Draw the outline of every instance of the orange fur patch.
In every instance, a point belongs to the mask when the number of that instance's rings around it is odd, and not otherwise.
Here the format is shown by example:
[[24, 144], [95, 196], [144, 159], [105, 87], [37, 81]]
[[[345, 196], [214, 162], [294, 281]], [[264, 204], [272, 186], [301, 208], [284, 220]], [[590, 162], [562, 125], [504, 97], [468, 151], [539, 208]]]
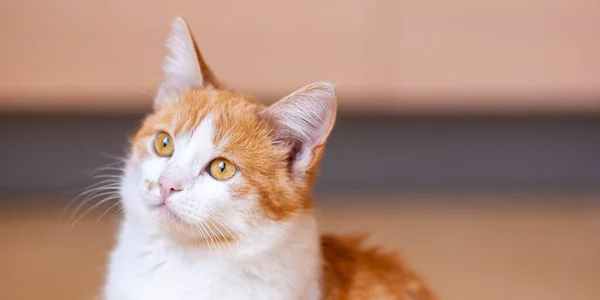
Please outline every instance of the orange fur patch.
[[433, 300], [437, 298], [425, 286], [418, 276], [401, 263], [395, 255], [381, 252], [375, 248], [365, 249], [362, 245], [362, 238], [342, 238], [324, 235], [321, 242], [323, 261], [323, 299], [328, 300], [392, 299], [397, 300]]

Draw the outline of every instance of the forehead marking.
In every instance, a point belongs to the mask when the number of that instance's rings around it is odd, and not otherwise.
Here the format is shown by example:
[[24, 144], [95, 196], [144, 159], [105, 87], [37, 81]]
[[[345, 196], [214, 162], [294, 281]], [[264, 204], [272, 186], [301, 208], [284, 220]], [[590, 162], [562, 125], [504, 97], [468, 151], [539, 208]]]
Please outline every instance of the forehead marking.
[[190, 135], [186, 134], [181, 134], [175, 138], [175, 151], [172, 159], [172, 163], [184, 168], [189, 168], [199, 165], [204, 166], [215, 155], [214, 134], [214, 124], [212, 116], [209, 113], [198, 125]]

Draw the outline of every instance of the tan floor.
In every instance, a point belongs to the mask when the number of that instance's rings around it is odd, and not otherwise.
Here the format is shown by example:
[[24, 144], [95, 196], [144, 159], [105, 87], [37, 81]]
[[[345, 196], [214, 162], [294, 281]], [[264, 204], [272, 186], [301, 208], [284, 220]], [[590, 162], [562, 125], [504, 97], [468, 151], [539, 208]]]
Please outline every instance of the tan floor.
[[[427, 279], [442, 298], [449, 300], [533, 300], [562, 300], [566, 299], [589, 300], [600, 300], [600, 205], [573, 205], [569, 206], [545, 205], [526, 206], [513, 204], [475, 206], [465, 203], [458, 205], [440, 204], [388, 206], [368, 206], [330, 205], [319, 209], [318, 214], [323, 230], [338, 232], [373, 232], [372, 242], [382, 244], [391, 249], [401, 249], [405, 258]], [[91, 214], [72, 227], [60, 222], [60, 210], [42, 209], [30, 207], [4, 207], [0, 215], [0, 299], [89, 299], [100, 288], [107, 253], [113, 240], [116, 218], [109, 216], [97, 222], [98, 214]]]

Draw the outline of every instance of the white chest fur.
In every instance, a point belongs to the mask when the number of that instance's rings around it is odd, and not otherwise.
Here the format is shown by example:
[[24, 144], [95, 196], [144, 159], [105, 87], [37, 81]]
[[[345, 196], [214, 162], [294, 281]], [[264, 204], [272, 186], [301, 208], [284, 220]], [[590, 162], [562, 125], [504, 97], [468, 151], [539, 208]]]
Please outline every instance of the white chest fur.
[[243, 258], [226, 253], [210, 254], [183, 248], [158, 235], [146, 233], [124, 220], [117, 244], [111, 256], [107, 281], [104, 293], [104, 300], [159, 300], [171, 299], [175, 300], [230, 299], [319, 299], [320, 253], [318, 232], [312, 214], [301, 217], [279, 243], [259, 254]]

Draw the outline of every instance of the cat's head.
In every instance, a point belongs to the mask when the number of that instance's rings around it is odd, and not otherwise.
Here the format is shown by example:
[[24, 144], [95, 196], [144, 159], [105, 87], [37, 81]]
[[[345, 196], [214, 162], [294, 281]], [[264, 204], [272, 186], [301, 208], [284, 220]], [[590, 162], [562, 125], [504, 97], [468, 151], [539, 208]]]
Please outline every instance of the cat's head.
[[326, 82], [313, 83], [297, 90], [270, 106], [265, 106], [249, 97], [226, 88], [220, 83], [204, 61], [185, 22], [179, 18], [174, 21], [167, 45], [168, 54], [165, 60], [163, 81], [156, 96], [153, 113], [147, 117], [132, 140], [131, 149], [122, 183], [123, 202], [127, 218], [187, 245], [233, 244], [275, 231], [266, 228], [286, 224], [311, 207], [310, 192], [326, 140], [334, 124], [336, 113], [336, 93], [333, 85]]

